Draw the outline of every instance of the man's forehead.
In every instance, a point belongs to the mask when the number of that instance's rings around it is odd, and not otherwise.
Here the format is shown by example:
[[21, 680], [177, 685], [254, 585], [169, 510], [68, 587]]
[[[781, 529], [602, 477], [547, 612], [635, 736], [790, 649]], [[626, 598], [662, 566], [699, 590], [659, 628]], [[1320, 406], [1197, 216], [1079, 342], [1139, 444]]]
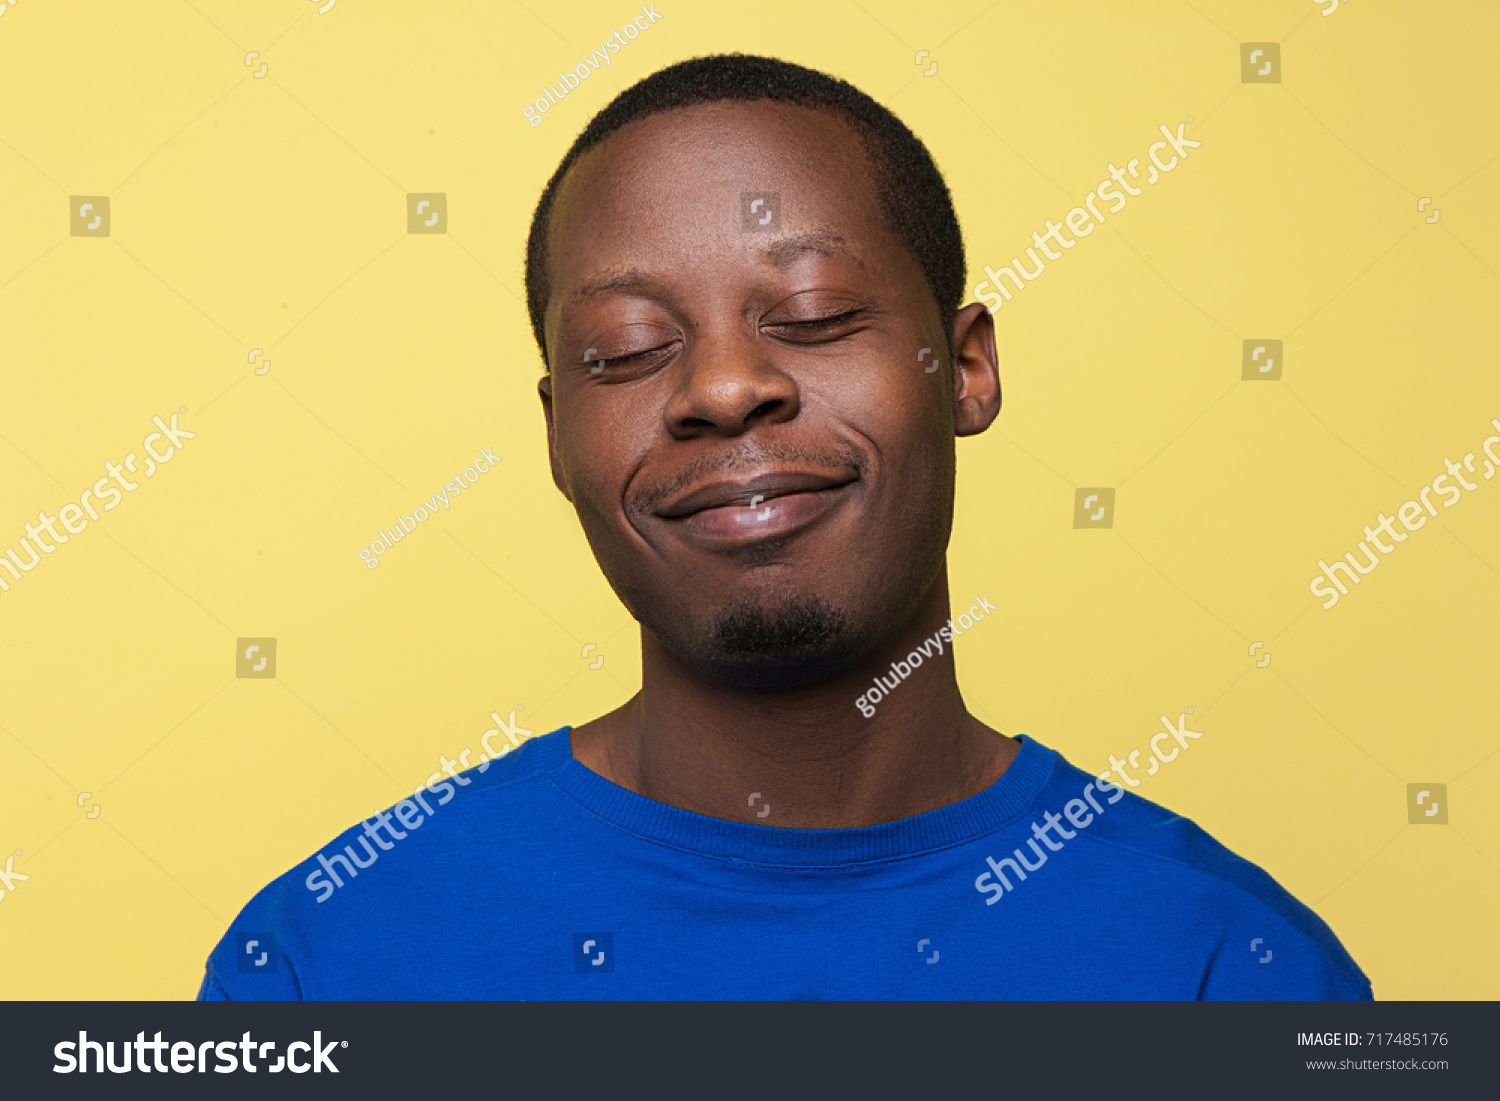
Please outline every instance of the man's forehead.
[[[658, 113], [627, 124], [581, 156], [560, 184], [551, 219], [551, 249], [579, 245], [578, 228], [585, 239], [594, 234], [656, 236], [719, 230], [775, 236], [782, 224], [804, 231], [833, 221], [851, 223], [879, 216], [879, 200], [863, 143], [851, 125], [838, 114], [785, 104], [758, 101], [705, 104]], [[763, 230], [765, 214], [775, 213], [778, 221]], [[766, 201], [751, 212], [747, 204], [757, 197]]]
[[[836, 228], [823, 227], [783, 234], [763, 239], [755, 250], [756, 261], [769, 269], [778, 270], [786, 268], [808, 254], [845, 258], [863, 267], [864, 262], [859, 252]], [[607, 266], [592, 271], [578, 282], [567, 294], [568, 305], [577, 305], [599, 295], [622, 291], [638, 292], [649, 291], [662, 285], [662, 276], [637, 264]]]
[[718, 160], [761, 160], [760, 154], [786, 150], [794, 153], [812, 148], [819, 153], [814, 161], [837, 165], [848, 160], [848, 153], [863, 154], [864, 142], [854, 121], [839, 111], [820, 106], [768, 100], [723, 100], [661, 110], [630, 121], [603, 138], [578, 160], [579, 167], [589, 160], [620, 160], [649, 147], [652, 158], [675, 153], [685, 160], [702, 164]]

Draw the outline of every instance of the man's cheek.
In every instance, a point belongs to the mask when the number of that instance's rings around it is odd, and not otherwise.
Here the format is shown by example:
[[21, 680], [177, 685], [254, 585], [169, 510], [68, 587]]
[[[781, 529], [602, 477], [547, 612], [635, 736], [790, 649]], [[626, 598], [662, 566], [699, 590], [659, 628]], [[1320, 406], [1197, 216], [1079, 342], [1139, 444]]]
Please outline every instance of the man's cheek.
[[619, 453], [619, 443], [611, 429], [608, 418], [600, 416], [595, 409], [569, 402], [558, 407], [555, 423], [556, 452], [566, 479], [573, 493], [599, 493], [599, 487], [608, 480], [610, 468], [616, 464], [615, 456]]
[[640, 536], [625, 507], [629, 472], [639, 467], [641, 461], [627, 449], [627, 442], [600, 433], [581, 433], [559, 442], [559, 457], [572, 504], [596, 557], [607, 566], [624, 566]]

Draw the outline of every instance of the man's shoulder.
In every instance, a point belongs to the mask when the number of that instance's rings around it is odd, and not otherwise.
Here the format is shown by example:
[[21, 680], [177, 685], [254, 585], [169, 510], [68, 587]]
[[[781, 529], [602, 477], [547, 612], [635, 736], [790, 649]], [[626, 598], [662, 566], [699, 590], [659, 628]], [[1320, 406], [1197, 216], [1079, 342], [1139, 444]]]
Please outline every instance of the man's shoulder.
[[[455, 772], [435, 772], [429, 776], [424, 789], [432, 792], [441, 791], [445, 785], [453, 786], [458, 801], [453, 806], [462, 813], [482, 813], [489, 804], [472, 797], [510, 787], [522, 782], [540, 780], [571, 758], [570, 727], [563, 727], [549, 733], [523, 740], [512, 752], [502, 751], [477, 765]], [[462, 763], [467, 764], [468, 751], [464, 751]], [[441, 797], [437, 800], [447, 805], [447, 797]]]
[[378, 935], [379, 928], [419, 920], [420, 883], [434, 876], [505, 876], [505, 864], [527, 857], [526, 830], [543, 827], [550, 788], [546, 774], [569, 754], [567, 727], [523, 742], [519, 747], [469, 769], [434, 773], [408, 797], [350, 827], [261, 889], [248, 901], [211, 954], [200, 998], [300, 998], [306, 995], [294, 962], [315, 945], [323, 956], [340, 937], [349, 944]]
[[[1059, 757], [1049, 781], [1036, 803], [1036, 812], [1065, 812], [1075, 797], [1098, 803], [1101, 813], [1076, 816], [1089, 825], [1074, 830], [1111, 871], [1111, 889], [1119, 902], [1136, 902], [1145, 907], [1163, 904], [1179, 915], [1191, 915], [1200, 928], [1284, 930], [1297, 939], [1359, 997], [1370, 997], [1370, 983], [1326, 923], [1259, 866], [1233, 852], [1195, 822], [1145, 798], [1125, 786], [1093, 776]], [[1077, 822], [1064, 817], [1063, 826], [1075, 829]]]
[[[308, 884], [316, 878], [364, 878], [368, 882], [399, 873], [399, 864], [433, 860], [440, 852], [461, 863], [481, 851], [494, 856], [519, 846], [504, 841], [537, 824], [537, 801], [547, 799], [553, 790], [546, 775], [569, 756], [569, 728], [565, 728], [524, 741], [515, 751], [502, 754], [469, 769], [434, 772], [408, 796], [350, 827], [267, 886], [263, 892], [286, 891], [294, 885], [301, 894], [321, 894], [326, 901], [328, 888]], [[354, 876], [341, 875], [352, 859]], [[335, 856], [343, 856], [331, 872], [328, 867]]]

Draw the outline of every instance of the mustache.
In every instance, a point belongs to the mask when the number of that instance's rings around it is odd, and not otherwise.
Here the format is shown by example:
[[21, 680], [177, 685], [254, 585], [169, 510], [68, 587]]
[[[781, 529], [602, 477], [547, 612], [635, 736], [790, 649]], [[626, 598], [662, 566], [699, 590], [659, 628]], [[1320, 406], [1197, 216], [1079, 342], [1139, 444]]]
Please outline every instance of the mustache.
[[854, 468], [862, 479], [867, 474], [869, 465], [864, 455], [852, 446], [837, 448], [806, 447], [784, 442], [754, 442], [699, 456], [674, 475], [641, 486], [629, 495], [628, 504], [631, 511], [638, 514], [650, 513], [658, 504], [711, 475], [756, 472], [772, 465], [798, 465], [824, 471]]

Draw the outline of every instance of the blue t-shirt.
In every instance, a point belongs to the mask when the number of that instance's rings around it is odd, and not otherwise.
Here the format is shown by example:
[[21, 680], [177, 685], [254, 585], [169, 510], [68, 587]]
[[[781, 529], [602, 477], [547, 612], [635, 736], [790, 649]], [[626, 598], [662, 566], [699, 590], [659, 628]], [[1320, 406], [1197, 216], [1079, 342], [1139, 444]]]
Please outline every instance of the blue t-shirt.
[[851, 829], [794, 829], [703, 816], [642, 797], [603, 778], [574, 759], [565, 727], [427, 790], [345, 834], [254, 896], [210, 956], [199, 999], [1370, 999], [1371, 985], [1325, 924], [1257, 867], [1225, 850], [1194, 823], [1082, 771], [1026, 735], [1009, 769], [987, 790], [945, 807], [892, 822]]

